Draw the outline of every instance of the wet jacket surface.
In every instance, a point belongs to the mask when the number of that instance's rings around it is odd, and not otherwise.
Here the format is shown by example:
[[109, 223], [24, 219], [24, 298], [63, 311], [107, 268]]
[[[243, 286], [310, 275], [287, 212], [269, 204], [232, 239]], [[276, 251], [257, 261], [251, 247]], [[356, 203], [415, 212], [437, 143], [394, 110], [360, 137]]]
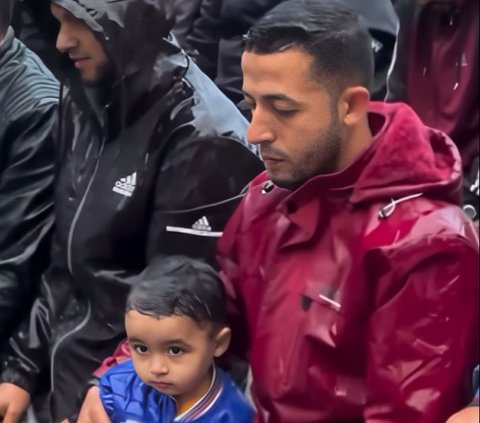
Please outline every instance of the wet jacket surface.
[[57, 0], [56, 3], [87, 23], [97, 33], [115, 67], [115, 76], [108, 104], [95, 112], [75, 70], [68, 74], [61, 104], [61, 140], [55, 202], [56, 222], [52, 252], [52, 266], [44, 275], [41, 294], [34, 304], [30, 318], [11, 340], [2, 379], [33, 391], [42, 371], [48, 370], [51, 393], [49, 403], [55, 422], [68, 418], [74, 421], [91, 374], [124, 338], [123, 319], [125, 301], [131, 282], [155, 256], [166, 254], [184, 254], [213, 262], [215, 244], [244, 187], [261, 169], [261, 163], [244, 144], [246, 123], [233, 104], [223, 97], [214, 85], [169, 38], [166, 30], [163, 38], [159, 28], [171, 28], [170, 13], [163, 4], [147, 1], [99, 2], [92, 0]]
[[130, 360], [116, 366], [105, 374], [100, 381], [100, 397], [112, 423], [136, 422], [141, 423], [145, 422], [168, 423], [174, 422], [183, 423], [189, 422], [202, 423], [252, 423], [254, 415], [253, 410], [229, 376], [221, 370], [217, 368], [211, 385], [207, 393], [187, 411], [180, 416], [176, 417], [176, 404], [173, 398], [143, 383], [136, 373], [132, 361]]
[[441, 1], [429, 0], [421, 2], [416, 0], [398, 0], [397, 6], [400, 22], [400, 29], [395, 56], [395, 61], [388, 83], [388, 101], [403, 101], [411, 105], [426, 124], [443, 131], [455, 142], [461, 153], [465, 175], [469, 174], [475, 159], [479, 154], [479, 130], [480, 126], [479, 97], [479, 2], [475, 0], [451, 0]]
[[14, 328], [28, 311], [39, 283], [41, 273], [48, 264], [48, 239], [53, 220], [53, 199], [54, 151], [55, 147], [54, 136], [56, 130], [59, 87], [58, 83], [37, 57], [20, 42], [14, 38], [13, 30], [9, 29], [0, 46], [0, 348], [7, 340]]
[[220, 240], [218, 257], [226, 280], [232, 306], [233, 337], [239, 353], [244, 345], [253, 373], [253, 394], [258, 410], [258, 423], [441, 423], [471, 399], [471, 375], [478, 359], [478, 288], [479, 269], [478, 236], [458, 205], [462, 186], [460, 157], [452, 142], [441, 133], [425, 127], [408, 106], [372, 103], [369, 123], [375, 136], [372, 146], [353, 164], [340, 173], [315, 177], [293, 192], [273, 186], [264, 173], [254, 180]]
[[175, 16], [175, 24], [172, 30], [172, 32], [176, 37], [180, 46], [188, 52], [191, 49], [187, 41], [187, 38], [193, 30], [194, 22], [199, 18], [202, 0], [175, 0], [173, 4]]
[[[197, 63], [216, 83], [225, 94], [237, 104], [243, 99], [242, 86], [241, 58], [243, 51], [242, 38], [254, 24], [268, 12], [284, 0], [202, 0], [200, 16], [196, 21], [188, 39], [189, 45], [198, 51]], [[342, 0], [342, 2], [350, 6], [365, 19], [370, 32], [375, 41], [373, 46], [375, 54], [375, 77], [374, 86], [372, 91], [375, 99], [384, 99], [386, 92], [386, 79], [395, 43], [398, 20], [393, 7], [389, 1], [381, 0], [369, 0], [368, 5], [362, 0]]]

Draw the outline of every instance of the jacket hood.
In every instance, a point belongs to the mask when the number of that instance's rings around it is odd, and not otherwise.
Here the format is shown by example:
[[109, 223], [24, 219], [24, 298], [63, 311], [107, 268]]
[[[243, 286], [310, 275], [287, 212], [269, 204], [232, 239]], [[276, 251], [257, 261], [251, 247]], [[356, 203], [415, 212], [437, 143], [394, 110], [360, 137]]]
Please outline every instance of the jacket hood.
[[460, 204], [462, 188], [462, 170], [460, 154], [453, 142], [442, 132], [425, 126], [411, 108], [404, 104], [372, 103], [370, 113], [370, 123], [374, 136], [373, 144], [352, 167], [345, 172], [355, 172], [355, 168], [362, 169], [354, 185], [350, 202], [357, 203], [374, 200], [400, 198], [417, 194], [451, 203]]
[[150, 65], [152, 67], [154, 60], [166, 47], [162, 40], [168, 35], [174, 24], [173, 11], [169, 0], [52, 0], [52, 2], [67, 10], [76, 17], [86, 23], [99, 37], [116, 69], [117, 77], [124, 77], [134, 73]]
[[[379, 202], [394, 208], [395, 204], [415, 198], [422, 197], [460, 205], [462, 198], [463, 179], [460, 154], [453, 142], [442, 132], [425, 126], [410, 107], [402, 103], [382, 103], [371, 102], [369, 120], [374, 137], [371, 145], [350, 167], [338, 173], [315, 176], [287, 197], [287, 201], [294, 199], [298, 204], [310, 201], [313, 195], [319, 198], [322, 192], [343, 192], [348, 194], [348, 203], [353, 207]], [[265, 172], [253, 181], [253, 185], [263, 184], [266, 192], [273, 186]]]

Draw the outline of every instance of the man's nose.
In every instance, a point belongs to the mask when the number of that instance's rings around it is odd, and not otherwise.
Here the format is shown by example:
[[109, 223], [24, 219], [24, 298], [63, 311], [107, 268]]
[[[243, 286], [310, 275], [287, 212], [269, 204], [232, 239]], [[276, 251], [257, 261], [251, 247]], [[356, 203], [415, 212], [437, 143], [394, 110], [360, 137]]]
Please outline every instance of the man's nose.
[[256, 145], [262, 143], [272, 143], [275, 139], [274, 130], [272, 127], [270, 120], [265, 112], [258, 108], [254, 111], [252, 111], [252, 116], [250, 124], [247, 131], [247, 138], [250, 143]]
[[69, 29], [67, 25], [62, 24], [59, 31], [56, 42], [56, 47], [58, 51], [62, 53], [66, 53], [73, 48], [78, 47], [78, 40], [73, 32]]

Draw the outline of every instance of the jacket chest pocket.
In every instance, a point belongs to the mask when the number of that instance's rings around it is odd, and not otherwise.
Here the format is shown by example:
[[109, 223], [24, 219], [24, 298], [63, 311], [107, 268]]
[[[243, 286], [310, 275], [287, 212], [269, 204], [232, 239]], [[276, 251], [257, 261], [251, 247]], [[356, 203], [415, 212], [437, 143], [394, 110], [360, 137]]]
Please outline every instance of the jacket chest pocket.
[[304, 313], [304, 329], [306, 340], [313, 348], [330, 349], [335, 349], [338, 345], [339, 332], [343, 328], [344, 316], [342, 312], [342, 307], [341, 296], [339, 292], [332, 289], [317, 287], [307, 287], [304, 291], [301, 300], [301, 307]]

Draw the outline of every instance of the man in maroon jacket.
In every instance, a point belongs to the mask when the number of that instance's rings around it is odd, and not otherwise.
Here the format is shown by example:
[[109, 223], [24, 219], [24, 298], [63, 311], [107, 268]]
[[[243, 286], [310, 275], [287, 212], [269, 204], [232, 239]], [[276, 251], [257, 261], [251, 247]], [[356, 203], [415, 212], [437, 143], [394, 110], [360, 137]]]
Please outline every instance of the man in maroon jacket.
[[462, 186], [460, 155], [451, 140], [441, 132], [426, 127], [409, 107], [368, 102], [373, 69], [368, 32], [356, 14], [336, 2], [320, 3], [313, 0], [289, 0], [271, 11], [248, 32], [242, 63], [245, 101], [253, 113], [247, 136], [250, 142], [258, 147], [267, 170], [252, 182], [246, 195], [227, 226], [219, 245], [219, 259], [231, 298], [237, 352], [244, 353], [252, 367], [253, 380], [252, 395], [258, 410], [257, 423], [440, 423], [469, 402], [470, 378], [478, 356], [478, 284], [479, 274], [478, 235], [459, 205]]

